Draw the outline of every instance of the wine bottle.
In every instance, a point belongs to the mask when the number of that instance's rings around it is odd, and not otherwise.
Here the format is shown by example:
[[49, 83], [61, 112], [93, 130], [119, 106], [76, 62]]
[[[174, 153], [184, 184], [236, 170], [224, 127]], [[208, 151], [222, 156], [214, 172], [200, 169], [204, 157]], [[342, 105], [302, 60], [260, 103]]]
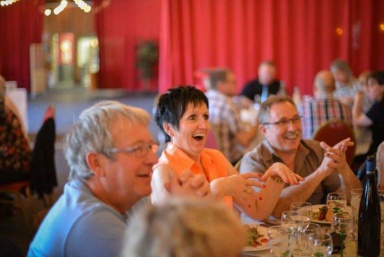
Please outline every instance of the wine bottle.
[[380, 255], [380, 239], [381, 217], [381, 212], [380, 201], [376, 181], [375, 160], [375, 156], [373, 155], [367, 157], [366, 175], [363, 182], [363, 191], [360, 203], [359, 211], [358, 230], [358, 255], [361, 256], [372, 257], [376, 257]]

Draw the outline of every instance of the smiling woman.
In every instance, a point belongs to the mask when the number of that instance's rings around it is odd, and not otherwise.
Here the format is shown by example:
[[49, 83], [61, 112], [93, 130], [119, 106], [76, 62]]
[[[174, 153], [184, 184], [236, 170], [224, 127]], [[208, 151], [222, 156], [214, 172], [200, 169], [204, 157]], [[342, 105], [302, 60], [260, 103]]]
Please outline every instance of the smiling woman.
[[[225, 202], [230, 207], [235, 206], [256, 219], [263, 219], [268, 218], [272, 211], [280, 193], [284, 186], [279, 179], [266, 179], [270, 177], [280, 177], [287, 183], [297, 184], [302, 178], [295, 174], [284, 165], [278, 164], [272, 166], [266, 174], [262, 177], [254, 173], [239, 174], [220, 151], [204, 148], [210, 128], [209, 119], [208, 100], [203, 92], [191, 86], [181, 86], [170, 89], [159, 98], [155, 119], [157, 124], [165, 135], [167, 146], [163, 152], [157, 164], [153, 167], [151, 199], [153, 203], [162, 203], [173, 193], [166, 189], [166, 185], [170, 183], [171, 178], [188, 170], [195, 174], [200, 174], [210, 183], [211, 195], [205, 197]], [[262, 188], [259, 194], [252, 187]], [[267, 180], [267, 187], [261, 182]]]

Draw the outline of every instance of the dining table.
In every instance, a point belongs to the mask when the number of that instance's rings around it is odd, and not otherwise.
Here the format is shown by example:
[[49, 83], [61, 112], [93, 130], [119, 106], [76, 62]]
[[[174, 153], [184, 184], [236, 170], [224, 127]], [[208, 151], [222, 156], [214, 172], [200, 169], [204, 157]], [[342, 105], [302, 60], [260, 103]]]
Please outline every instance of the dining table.
[[[245, 248], [244, 247], [245, 251], [243, 251], [241, 256], [244, 257], [270, 257], [272, 256], [269, 248], [267, 247], [263, 247], [260, 249], [256, 248], [252, 250]], [[344, 257], [357, 257], [357, 255], [356, 240], [352, 239], [346, 240], [344, 250]], [[266, 231], [267, 228], [274, 225], [278, 225], [280, 224], [280, 220], [271, 219], [264, 222], [260, 222], [257, 224], [247, 224], [250, 225], [254, 225], [259, 227], [262, 231]], [[332, 231], [331, 225], [329, 223], [323, 222], [321, 223], [319, 223], [319, 224], [324, 232], [328, 233]], [[339, 251], [335, 251], [332, 255], [332, 257], [339, 257], [340, 255]], [[295, 257], [295, 255], [292, 256]]]

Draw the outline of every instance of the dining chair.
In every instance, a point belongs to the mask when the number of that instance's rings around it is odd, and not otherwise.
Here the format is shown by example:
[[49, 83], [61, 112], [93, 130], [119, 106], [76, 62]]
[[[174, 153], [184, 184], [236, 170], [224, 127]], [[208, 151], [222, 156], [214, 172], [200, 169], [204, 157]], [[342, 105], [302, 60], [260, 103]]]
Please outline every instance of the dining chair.
[[30, 189], [30, 184], [28, 180], [22, 181], [5, 184], [0, 185], [0, 192], [11, 197], [8, 199], [0, 198], [0, 203], [10, 204], [16, 210], [20, 211], [30, 233], [33, 234], [32, 217], [33, 213], [35, 213], [35, 208]]
[[[333, 119], [322, 124], [313, 134], [312, 139], [319, 141], [323, 141], [329, 145], [333, 146], [342, 140], [349, 137], [353, 143], [355, 141], [355, 137], [352, 125], [347, 123], [343, 120]], [[356, 146], [354, 145], [347, 148], [346, 154], [347, 164], [351, 165], [355, 154], [355, 150]]]

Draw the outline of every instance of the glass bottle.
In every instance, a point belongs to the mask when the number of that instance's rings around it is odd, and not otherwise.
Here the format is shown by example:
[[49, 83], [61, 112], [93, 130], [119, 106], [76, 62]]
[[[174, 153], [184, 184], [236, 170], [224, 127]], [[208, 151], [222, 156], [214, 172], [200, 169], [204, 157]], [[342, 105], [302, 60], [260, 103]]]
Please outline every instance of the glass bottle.
[[376, 165], [375, 161], [375, 157], [376, 156], [372, 155], [367, 157], [366, 175], [363, 182], [363, 191], [360, 203], [359, 211], [358, 230], [358, 255], [361, 256], [372, 257], [376, 257], [380, 255], [380, 240], [381, 218], [381, 211], [380, 202], [376, 180], [376, 173], [375, 169]]

